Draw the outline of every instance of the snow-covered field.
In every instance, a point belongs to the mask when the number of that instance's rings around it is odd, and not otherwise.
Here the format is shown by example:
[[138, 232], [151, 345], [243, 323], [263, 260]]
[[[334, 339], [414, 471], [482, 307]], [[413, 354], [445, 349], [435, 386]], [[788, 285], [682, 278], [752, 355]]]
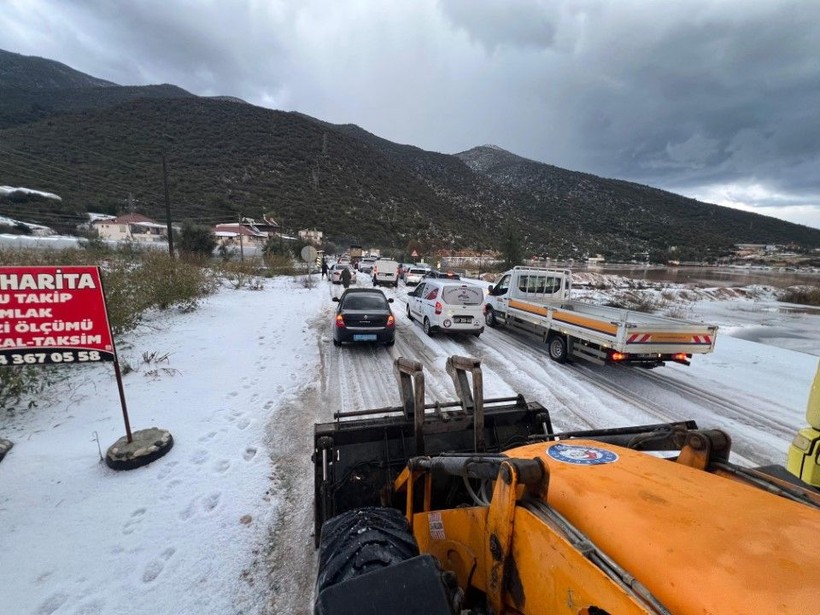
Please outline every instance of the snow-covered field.
[[132, 429], [159, 427], [171, 431], [176, 443], [168, 455], [145, 467], [127, 472], [111, 471], [99, 456], [125, 432], [111, 365], [77, 366], [33, 408], [0, 420], [0, 435], [16, 444], [0, 465], [0, 612], [19, 615], [139, 613], [212, 614], [309, 614], [313, 579], [311, 436], [314, 421], [331, 419], [332, 412], [399, 404], [391, 363], [399, 355], [420, 361], [425, 369], [428, 401], [455, 399], [444, 361], [454, 353], [482, 359], [486, 397], [519, 393], [548, 407], [557, 429], [613, 426], [695, 418], [701, 427], [723, 427], [734, 437], [733, 460], [743, 464], [782, 463], [792, 436], [803, 425], [807, 395], [820, 355], [820, 313], [777, 304], [766, 291], [737, 293], [732, 299], [717, 300], [725, 291], [694, 293], [664, 290], [665, 309], [687, 318], [721, 325], [715, 353], [696, 357], [690, 367], [675, 365], [653, 370], [556, 364], [532, 341], [502, 330], [487, 330], [478, 340], [427, 336], [404, 315], [404, 287], [384, 291], [395, 298], [397, 341], [393, 348], [334, 347], [331, 342], [331, 297], [342, 289], [322, 281], [307, 289], [298, 279], [274, 278], [260, 290], [221, 290], [192, 314], [160, 313], [119, 345], [120, 362], [133, 368], [124, 381]]

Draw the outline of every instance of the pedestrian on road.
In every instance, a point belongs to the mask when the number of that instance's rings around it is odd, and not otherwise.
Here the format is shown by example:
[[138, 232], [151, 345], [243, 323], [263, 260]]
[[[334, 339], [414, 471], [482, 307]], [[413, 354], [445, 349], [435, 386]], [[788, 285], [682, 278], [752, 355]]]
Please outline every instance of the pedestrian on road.
[[327, 262], [323, 259], [322, 258], [321, 269], [321, 277], [322, 279], [326, 278], [328, 270]]
[[344, 288], [346, 289], [349, 287], [351, 280], [351, 272], [349, 267], [345, 266], [342, 270], [341, 275], [341, 281]]

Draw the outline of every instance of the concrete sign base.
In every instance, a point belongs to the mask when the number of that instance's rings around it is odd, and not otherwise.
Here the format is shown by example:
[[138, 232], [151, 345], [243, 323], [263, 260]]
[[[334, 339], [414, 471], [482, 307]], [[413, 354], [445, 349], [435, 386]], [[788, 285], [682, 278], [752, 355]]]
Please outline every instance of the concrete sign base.
[[11, 441], [1, 438], [0, 439], [0, 462], [4, 458], [7, 452], [13, 447], [13, 443]]
[[108, 449], [105, 460], [109, 467], [116, 470], [129, 470], [143, 466], [165, 455], [173, 447], [173, 438], [168, 431], [156, 428], [151, 428], [144, 430], [132, 432], [132, 442], [127, 442], [127, 436], [123, 436]]

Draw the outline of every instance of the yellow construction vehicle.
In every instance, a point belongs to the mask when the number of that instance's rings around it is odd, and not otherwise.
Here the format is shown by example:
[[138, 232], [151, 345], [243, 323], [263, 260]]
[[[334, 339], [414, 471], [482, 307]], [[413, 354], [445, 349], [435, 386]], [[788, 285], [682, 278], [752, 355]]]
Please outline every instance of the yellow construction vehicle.
[[339, 413], [333, 422], [315, 425], [315, 527], [319, 558], [315, 615], [487, 615], [762, 614], [803, 615], [820, 612], [820, 493], [781, 470], [743, 468], [729, 462], [730, 436], [719, 430], [700, 430], [693, 421], [556, 434], [547, 409], [520, 396], [484, 400], [480, 360], [453, 355], [446, 363], [459, 400], [425, 405], [423, 372], [420, 363], [400, 358], [394, 363], [402, 402], [401, 406]]
[[792, 443], [788, 453], [787, 466], [788, 471], [810, 485], [820, 488], [820, 362], [810, 392], [806, 415], [809, 426], [799, 431]]

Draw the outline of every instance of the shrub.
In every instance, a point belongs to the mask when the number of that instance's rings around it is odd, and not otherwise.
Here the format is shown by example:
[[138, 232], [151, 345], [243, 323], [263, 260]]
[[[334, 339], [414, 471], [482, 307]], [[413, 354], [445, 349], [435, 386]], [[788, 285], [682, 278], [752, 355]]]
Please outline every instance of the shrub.
[[782, 302], [794, 303], [806, 305], [820, 306], [820, 287], [816, 286], [794, 286], [786, 289], [779, 295], [778, 300]]
[[137, 275], [138, 279], [132, 280], [144, 295], [143, 301], [150, 307], [165, 309], [175, 306], [187, 311], [195, 308], [199, 298], [213, 291], [213, 287], [204, 268], [196, 264], [174, 259], [164, 252], [151, 251], [143, 255], [141, 266]]
[[195, 225], [189, 222], [183, 224], [179, 235], [178, 248], [181, 256], [185, 257], [190, 256], [210, 257], [217, 245], [215, 237], [207, 227]]
[[221, 279], [225, 281], [234, 289], [240, 289], [249, 283], [259, 275], [261, 263], [256, 259], [251, 259], [244, 261], [223, 261], [216, 266], [217, 275]]
[[11, 413], [15, 411], [22, 398], [26, 397], [30, 400], [26, 407], [30, 408], [36, 406], [35, 397], [45, 389], [51, 382], [48, 376], [48, 372], [41, 366], [5, 366], [0, 369], [0, 411]]

